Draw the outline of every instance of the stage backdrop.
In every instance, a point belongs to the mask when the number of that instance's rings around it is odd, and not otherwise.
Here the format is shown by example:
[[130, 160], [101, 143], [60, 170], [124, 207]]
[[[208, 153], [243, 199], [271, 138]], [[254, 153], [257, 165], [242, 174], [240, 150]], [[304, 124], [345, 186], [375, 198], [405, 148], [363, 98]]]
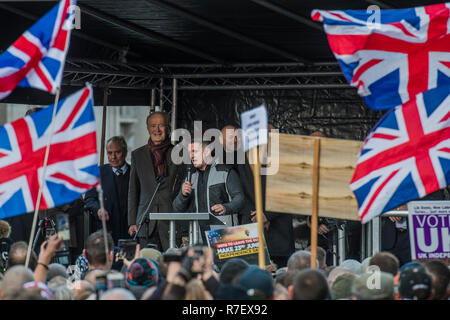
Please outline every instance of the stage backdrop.
[[[314, 139], [319, 139], [314, 137], [284, 134], [279, 134], [279, 141], [278, 174], [267, 176], [266, 197], [266, 210], [270, 211], [306, 215], [312, 215], [312, 195]], [[352, 177], [355, 167], [358, 153], [362, 145], [361, 141], [335, 139], [331, 138], [322, 138], [320, 147], [319, 200], [318, 206], [320, 217], [326, 217], [360, 221], [357, 212], [357, 201], [349, 187], [349, 183]]]

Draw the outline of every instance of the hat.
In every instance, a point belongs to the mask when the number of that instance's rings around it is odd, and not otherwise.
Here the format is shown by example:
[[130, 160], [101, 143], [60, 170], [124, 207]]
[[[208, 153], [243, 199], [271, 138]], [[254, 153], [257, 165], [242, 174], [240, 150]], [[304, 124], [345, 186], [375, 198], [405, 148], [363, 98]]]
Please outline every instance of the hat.
[[217, 290], [215, 295], [215, 299], [218, 300], [249, 300], [250, 298], [247, 294], [246, 289], [241, 286], [237, 285], [229, 284], [221, 284]]
[[353, 296], [352, 289], [353, 283], [357, 276], [353, 274], [343, 274], [337, 277], [335, 281], [331, 290], [331, 295], [333, 300], [345, 299], [350, 298]]
[[374, 271], [374, 272], [362, 274], [354, 280], [352, 291], [354, 296], [361, 300], [392, 300], [394, 293], [394, 277], [389, 273], [381, 271]]
[[427, 274], [425, 268], [420, 265], [418, 266], [410, 266], [404, 269], [400, 274], [398, 290], [401, 297], [403, 298], [417, 300], [423, 300], [428, 299], [431, 293], [432, 287], [432, 282], [431, 277]]
[[134, 286], [138, 286], [151, 287], [157, 285], [159, 278], [159, 272], [156, 263], [152, 260], [144, 258], [138, 258], [129, 266], [125, 274], [125, 283], [128, 289]]
[[273, 293], [274, 289], [273, 280], [271, 274], [255, 265], [250, 265], [241, 275], [239, 279], [239, 285], [247, 290], [247, 295], [254, 299], [267, 299], [271, 297]]
[[143, 258], [145, 258], [150, 259], [156, 262], [157, 262], [160, 256], [162, 255], [161, 252], [153, 248], [144, 248], [140, 250], [140, 253]]

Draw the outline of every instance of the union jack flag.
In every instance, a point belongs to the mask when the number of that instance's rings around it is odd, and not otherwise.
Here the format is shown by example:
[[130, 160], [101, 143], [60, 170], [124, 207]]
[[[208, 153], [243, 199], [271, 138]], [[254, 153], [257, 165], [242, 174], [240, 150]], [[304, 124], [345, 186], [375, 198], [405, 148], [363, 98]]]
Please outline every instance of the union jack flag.
[[55, 207], [73, 201], [92, 187], [97, 185], [99, 175], [96, 136], [96, 124], [94, 116], [92, 88], [88, 85], [83, 89], [78, 91], [58, 103], [52, 130], [51, 122], [54, 105], [0, 127], [0, 219], [29, 212], [34, 211], [43, 172], [43, 163], [50, 132], [53, 131], [45, 178], [42, 187], [42, 197], [39, 210]]
[[[371, 108], [376, 110], [393, 108], [415, 98], [417, 94], [439, 86], [450, 86], [450, 2], [429, 6], [395, 10], [381, 10], [377, 12], [370, 12], [354, 10], [337, 11], [313, 10], [312, 15], [313, 20], [323, 22], [330, 47], [338, 61], [345, 76], [351, 85], [357, 88], [360, 95], [364, 97], [366, 104]], [[375, 20], [379, 13], [379, 21]]]
[[64, 64], [68, 48], [74, 14], [75, 0], [63, 0], [19, 37], [4, 53], [0, 55], [0, 100], [9, 95], [11, 91], [18, 86], [25, 87], [31, 87], [39, 89], [55, 94], [56, 88], [60, 86], [62, 78]]
[[356, 197], [359, 205], [359, 215], [363, 223], [367, 222], [377, 215], [395, 208], [411, 200], [417, 199], [450, 185], [450, 87], [439, 87], [418, 95], [406, 103], [388, 111], [370, 133], [365, 140], [359, 155], [356, 168], [350, 186]]

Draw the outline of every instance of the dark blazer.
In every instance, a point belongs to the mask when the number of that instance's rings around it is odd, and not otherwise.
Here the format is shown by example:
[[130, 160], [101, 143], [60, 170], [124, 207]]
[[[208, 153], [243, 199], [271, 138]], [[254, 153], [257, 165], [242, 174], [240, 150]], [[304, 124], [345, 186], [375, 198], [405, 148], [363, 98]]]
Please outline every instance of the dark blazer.
[[[266, 176], [261, 176], [261, 180], [263, 197], [263, 212], [270, 224], [268, 230], [265, 230], [265, 238], [270, 256], [288, 257], [295, 251], [295, 245], [293, 228], [292, 215], [290, 214], [274, 212], [269, 212], [265, 210]], [[236, 167], [240, 177], [245, 196], [245, 203], [244, 207], [241, 211], [241, 224], [252, 223], [251, 220], [250, 211], [255, 211], [254, 180], [252, 170], [246, 156], [245, 160], [245, 164], [236, 165]]]
[[[172, 162], [171, 157], [172, 146], [168, 149], [165, 157], [165, 161], [167, 166], [167, 175], [163, 180], [151, 206], [149, 212], [144, 212], [147, 208], [157, 185], [155, 173], [153, 167], [153, 163], [148, 144], [132, 151], [131, 158], [130, 183], [128, 197], [128, 225], [137, 225], [144, 213], [148, 214], [150, 212], [173, 212], [172, 203], [174, 189], [177, 172], [177, 166]], [[164, 251], [169, 248], [169, 221], [159, 221], [157, 224], [155, 220], [149, 222], [148, 230], [144, 224], [139, 233], [139, 237], [144, 237], [153, 233], [158, 225], [159, 237]]]
[[[107, 227], [111, 232], [115, 244], [117, 245], [118, 239], [123, 238], [129, 238], [128, 231], [127, 217], [128, 211], [122, 212], [120, 210], [119, 196], [115, 181], [114, 173], [111, 166], [108, 164], [100, 166], [100, 177], [101, 185], [103, 190], [104, 206], [109, 215], [109, 219], [107, 222]], [[101, 222], [98, 218], [97, 212], [100, 207], [97, 190], [92, 187], [85, 195], [85, 207], [92, 209], [94, 212], [95, 220], [97, 224], [97, 229], [101, 229]], [[130, 169], [130, 165], [128, 164], [128, 168], [124, 176], [128, 178], [127, 183], [129, 183]], [[120, 201], [126, 201], [129, 199], [125, 198]]]

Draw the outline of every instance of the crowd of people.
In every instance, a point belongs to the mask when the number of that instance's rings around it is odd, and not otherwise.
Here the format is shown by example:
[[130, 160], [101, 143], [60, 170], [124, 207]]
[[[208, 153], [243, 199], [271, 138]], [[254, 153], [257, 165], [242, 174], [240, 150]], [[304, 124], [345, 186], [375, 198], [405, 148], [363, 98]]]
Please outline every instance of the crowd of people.
[[[267, 211], [263, 202], [263, 216], [264, 234], [271, 262], [263, 270], [241, 258], [230, 258], [219, 268], [214, 262], [213, 252], [207, 245], [204, 232], [213, 226], [208, 220], [199, 225], [199, 243], [194, 246], [187, 245], [186, 238], [189, 232], [186, 224], [176, 223], [176, 249], [170, 246], [168, 221], [146, 219], [149, 213], [192, 212], [209, 212], [228, 227], [256, 222], [253, 172], [246, 155], [238, 162], [236, 127], [224, 126], [219, 141], [223, 150], [222, 158], [213, 155], [208, 143], [193, 140], [188, 146], [190, 163], [176, 164], [171, 156], [174, 147], [171, 143], [168, 116], [162, 112], [155, 112], [146, 117], [149, 143], [131, 152], [131, 163], [126, 162], [128, 150], [125, 139], [119, 136], [111, 137], [106, 144], [107, 164], [100, 166], [100, 178], [104, 199], [100, 199], [96, 189], [90, 189], [80, 201], [92, 212], [93, 231], [86, 239], [74, 232], [80, 250], [72, 250], [71, 263], [62, 263], [58, 257], [64, 241], [57, 235], [42, 234], [27, 263], [29, 230], [18, 233], [19, 228], [31, 227], [28, 216], [0, 222], [1, 238], [10, 240], [2, 268], [0, 299], [8, 300], [24, 299], [79, 300], [251, 300], [259, 299], [288, 300], [362, 299], [367, 300], [416, 299], [449, 299], [450, 270], [442, 261], [413, 262], [399, 254], [383, 251], [361, 261], [357, 255], [336, 267], [330, 258], [329, 240], [317, 248], [317, 268], [311, 268], [311, 249], [296, 250], [295, 245], [292, 215]], [[125, 239], [136, 239], [137, 243], [130, 257], [118, 248], [119, 242]], [[320, 220], [318, 236], [329, 235], [337, 221]], [[57, 209], [67, 211], [80, 207], [76, 204]], [[261, 176], [263, 199], [265, 191], [265, 176]], [[52, 212], [45, 212], [45, 218], [53, 219]], [[396, 219], [388, 221], [402, 227]]]
[[215, 264], [212, 250], [206, 246], [188, 246], [181, 248], [171, 248], [163, 252], [153, 248], [136, 246], [134, 257], [129, 260], [114, 252], [113, 240], [109, 232], [105, 251], [104, 231], [100, 230], [90, 235], [74, 269], [68, 268], [61, 264], [52, 262], [55, 254], [62, 244], [62, 239], [55, 234], [41, 245], [39, 254], [26, 268], [25, 263], [26, 244], [18, 244], [11, 250], [9, 263], [1, 280], [0, 299], [5, 300], [353, 300], [447, 300], [450, 296], [450, 270], [446, 264], [438, 259], [421, 262], [411, 262], [401, 265], [396, 257], [388, 252], [379, 252], [361, 262], [351, 259], [346, 260], [339, 266], [330, 266], [326, 264], [324, 248], [318, 247], [316, 268], [311, 268], [311, 252], [307, 250], [297, 250], [288, 258], [287, 266], [280, 268], [273, 264], [262, 269], [241, 258], [229, 258], [219, 270]]

